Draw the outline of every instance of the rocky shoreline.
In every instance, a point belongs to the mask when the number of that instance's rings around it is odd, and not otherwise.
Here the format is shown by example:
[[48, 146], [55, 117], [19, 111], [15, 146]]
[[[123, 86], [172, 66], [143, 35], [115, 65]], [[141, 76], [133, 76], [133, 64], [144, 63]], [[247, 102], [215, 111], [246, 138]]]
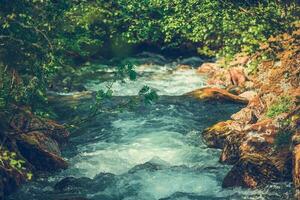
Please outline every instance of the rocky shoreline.
[[68, 166], [67, 162], [61, 157], [61, 148], [66, 143], [70, 133], [61, 125], [54, 121], [47, 119], [38, 117], [32, 114], [29, 108], [24, 108], [16, 107], [14, 111], [15, 114], [8, 120], [9, 122], [8, 127], [5, 128], [5, 132], [1, 133], [1, 141], [3, 141], [1, 145], [1, 158], [2, 164], [0, 170], [1, 179], [0, 180], [0, 199], [5, 199], [5, 197], [13, 192], [25, 182], [35, 178], [35, 175], [41, 172], [51, 172], [59, 170], [66, 169]]
[[[300, 185], [300, 85], [300, 29], [291, 35], [285, 34], [274, 38], [270, 38], [269, 41], [261, 46], [261, 50], [251, 57], [246, 55], [237, 55], [233, 61], [229, 63], [222, 61], [215, 63], [204, 63], [198, 70], [199, 73], [208, 76], [208, 83], [215, 86], [212, 88], [207, 88], [187, 94], [202, 99], [210, 99], [219, 98], [234, 101], [241, 102], [241, 100], [248, 101], [247, 106], [237, 113], [231, 116], [231, 119], [218, 123], [211, 127], [206, 129], [202, 134], [202, 138], [209, 147], [222, 149], [220, 160], [221, 163], [233, 165], [231, 170], [223, 180], [223, 187], [234, 187], [238, 186], [250, 188], [256, 188], [273, 182], [284, 181], [293, 181], [296, 192], [296, 198], [300, 198], [299, 191]], [[271, 53], [275, 58], [263, 58], [266, 55], [270, 56]], [[247, 71], [250, 67], [251, 71]]]

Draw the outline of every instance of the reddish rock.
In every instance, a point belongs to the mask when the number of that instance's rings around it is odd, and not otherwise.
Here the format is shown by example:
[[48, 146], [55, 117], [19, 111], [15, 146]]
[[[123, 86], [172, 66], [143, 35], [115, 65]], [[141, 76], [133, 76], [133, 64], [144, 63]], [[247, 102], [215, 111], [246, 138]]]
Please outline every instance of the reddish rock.
[[224, 147], [221, 154], [220, 158], [220, 162], [226, 164], [235, 164], [240, 158], [240, 153], [241, 155], [240, 148], [240, 144], [242, 141], [245, 135], [245, 133], [243, 132], [233, 132], [232, 134], [228, 135], [225, 139]]
[[204, 63], [198, 68], [197, 73], [204, 75], [206, 75], [209, 79], [207, 80], [207, 84], [210, 85], [224, 86], [226, 87], [230, 85], [231, 85], [231, 77], [229, 71], [222, 68], [221, 68], [219, 64], [215, 63]]
[[211, 77], [213, 75], [217, 72], [216, 71], [220, 69], [217, 63], [204, 63], [197, 69], [197, 73], [201, 74], [205, 74]]
[[[224, 179], [223, 186], [226, 187], [238, 186], [254, 188], [263, 185], [276, 181], [289, 180], [291, 173], [291, 155], [288, 148], [285, 148], [274, 150], [274, 142], [276, 135], [278, 132], [276, 128], [267, 121], [253, 125], [242, 135], [233, 135], [226, 138], [227, 143], [224, 148], [220, 160], [226, 163], [235, 164], [234, 166]], [[273, 130], [269, 132], [268, 130]]]
[[21, 110], [21, 112], [20, 112], [13, 116], [13, 117], [10, 122], [10, 126], [12, 130], [12, 132], [19, 134], [28, 133], [32, 132], [37, 131], [41, 132], [55, 140], [60, 143], [62, 143], [66, 142], [70, 134], [65, 128], [64, 126], [60, 125], [54, 121], [52, 120], [36, 117], [29, 111], [27, 110]]
[[278, 127], [275, 125], [273, 120], [269, 119], [265, 119], [252, 125], [245, 127], [245, 131], [250, 132], [254, 132], [259, 133], [259, 136], [270, 143], [271, 144], [273, 144], [277, 133], [278, 131]]
[[232, 133], [232, 131], [230, 127], [231, 125], [231, 121], [228, 121], [224, 122], [220, 122], [209, 128], [205, 129], [203, 133], [202, 132], [202, 137], [204, 141], [209, 147], [216, 148], [223, 148], [224, 146], [226, 137]]
[[[269, 51], [272, 47], [272, 51], [277, 53], [277, 61], [270, 60], [265, 60], [259, 63], [257, 67], [257, 73], [250, 74], [247, 78], [243, 67], [249, 60], [249, 58], [237, 55], [235, 60], [228, 65], [226, 69], [217, 69], [209, 80], [213, 83], [219, 82], [228, 90], [233, 91], [249, 101], [248, 106], [232, 116], [230, 123], [224, 122], [218, 123], [216, 127], [212, 127], [205, 130], [203, 137], [209, 146], [223, 149], [220, 158], [220, 162], [234, 165], [230, 172], [227, 174], [223, 182], [223, 187], [233, 187], [238, 186], [254, 188], [274, 182], [281, 181], [289, 181], [293, 179], [296, 190], [296, 198], [300, 198], [300, 111], [300, 68], [299, 64], [300, 55], [299, 51], [300, 47], [295, 38], [286, 34], [281, 37], [272, 38], [267, 45], [266, 43], [262, 51], [251, 56], [251, 61], [257, 61], [264, 51]], [[280, 96], [290, 96], [293, 104], [290, 112], [277, 115], [270, 119], [266, 118], [266, 113], [270, 105]], [[287, 131], [286, 137], [290, 137], [290, 133], [295, 133], [292, 137], [292, 144], [289, 143], [290, 138], [278, 138], [279, 134], [285, 133]], [[227, 83], [227, 77], [229, 73], [231, 83]], [[200, 92], [200, 99], [207, 97]], [[284, 145], [279, 145], [279, 140], [283, 140]], [[240, 92], [246, 89], [248, 91], [244, 93]], [[279, 45], [281, 49], [276, 49]]]
[[248, 106], [247, 104], [247, 108], [251, 109], [252, 110], [254, 115], [258, 118], [260, 118], [260, 117], [264, 111], [265, 111], [266, 107], [264, 103], [259, 96], [255, 96], [251, 101], [250, 99]]
[[234, 67], [229, 69], [229, 72], [231, 79], [233, 85], [241, 86], [245, 86], [244, 85], [247, 79], [244, 72], [244, 68], [242, 67]]
[[193, 97], [200, 100], [225, 100], [234, 102], [247, 104], [248, 102], [248, 100], [246, 99], [230, 93], [226, 90], [218, 88], [201, 88], [186, 94], [185, 95]]
[[248, 155], [243, 155], [240, 159], [226, 176], [223, 181], [223, 187], [234, 187], [238, 186], [250, 188], [256, 188], [257, 186], [264, 185], [272, 181], [278, 181], [282, 180], [281, 173], [268, 157], [263, 156], [258, 154], [246, 154]]
[[232, 115], [231, 118], [232, 119], [241, 123], [242, 124], [246, 125], [247, 124], [252, 124], [256, 122], [257, 120], [257, 118], [253, 110], [248, 108], [248, 107], [241, 109], [240, 111]]
[[248, 100], [249, 101], [253, 100], [254, 98], [258, 96], [257, 92], [253, 91], [248, 91], [241, 93], [239, 96]]

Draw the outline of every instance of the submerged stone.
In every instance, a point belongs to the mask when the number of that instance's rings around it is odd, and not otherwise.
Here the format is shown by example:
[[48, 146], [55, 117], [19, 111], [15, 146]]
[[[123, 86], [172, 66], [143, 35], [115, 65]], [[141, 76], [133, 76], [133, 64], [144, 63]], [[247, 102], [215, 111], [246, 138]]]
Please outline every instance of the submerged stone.
[[89, 185], [91, 185], [92, 179], [84, 177], [80, 178], [70, 177], [66, 177], [54, 185], [54, 189], [61, 192], [65, 192], [77, 190], [79, 191], [83, 189], [81, 188], [85, 188]]

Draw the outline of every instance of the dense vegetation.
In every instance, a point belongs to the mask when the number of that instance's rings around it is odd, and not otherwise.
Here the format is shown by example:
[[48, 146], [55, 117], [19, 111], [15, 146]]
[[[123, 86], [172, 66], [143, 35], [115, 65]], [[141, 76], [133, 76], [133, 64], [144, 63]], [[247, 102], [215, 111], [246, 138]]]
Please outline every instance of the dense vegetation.
[[212, 0], [177, 0], [173, 1], [163, 0], [134, 0], [130, 1], [120, 0], [115, 1], [93, 0], [76, 1], [60, 0], [56, 1], [48, 0], [23, 0], [17, 1], [1, 0], [0, 17], [0, 46], [1, 86], [0, 102], [1, 108], [7, 108], [7, 104], [30, 105], [35, 111], [43, 108], [41, 103], [46, 101], [45, 92], [55, 76], [63, 71], [72, 72], [72, 66], [90, 58], [98, 58], [102, 56], [123, 54], [124, 49], [129, 50], [130, 44], [140, 45], [146, 44], [162, 48], [179, 48], [185, 46], [196, 47], [201, 54], [228, 56], [232, 55], [242, 50], [251, 53], [259, 47], [259, 43], [266, 40], [269, 36], [284, 32], [292, 31], [294, 22], [299, 20], [299, 6], [296, 1], [286, 1], [264, 0], [259, 1], [247, 0], [238, 2], [227, 0], [222, 1]]

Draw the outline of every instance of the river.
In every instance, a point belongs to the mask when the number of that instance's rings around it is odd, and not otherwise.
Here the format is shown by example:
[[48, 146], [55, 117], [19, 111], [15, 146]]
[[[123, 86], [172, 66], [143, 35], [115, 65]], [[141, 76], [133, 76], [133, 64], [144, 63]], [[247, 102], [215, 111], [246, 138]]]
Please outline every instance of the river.
[[[195, 57], [184, 59], [168, 59], [160, 55], [144, 53], [127, 59], [136, 63], [136, 70], [138, 74], [138, 81], [116, 82], [112, 87], [115, 96], [112, 101], [121, 101], [136, 95], [143, 86], [147, 85], [155, 89], [160, 97], [157, 102], [151, 105], [138, 105], [133, 108], [109, 113], [104, 113], [83, 124], [70, 139], [69, 143], [63, 149], [63, 157], [69, 162], [70, 166], [67, 170], [48, 175], [43, 175], [35, 181], [22, 187], [19, 191], [10, 197], [11, 200], [41, 200], [78, 199], [82, 197], [93, 200], [180, 200], [251, 199], [255, 200], [264, 199], [291, 199], [290, 185], [285, 183], [276, 184], [256, 190], [236, 188], [232, 189], [222, 189], [222, 180], [231, 167], [218, 163], [220, 150], [207, 148], [201, 139], [201, 131], [219, 121], [228, 119], [234, 113], [241, 109], [242, 105], [226, 102], [219, 102], [215, 101], [203, 102], [181, 96], [185, 93], [206, 86], [205, 78], [197, 74], [195, 67], [201, 63], [202, 59]], [[66, 121], [75, 115], [84, 115], [92, 102], [87, 98], [77, 102], [77, 112], [71, 112], [67, 108], [66, 102], [61, 102], [59, 97], [74, 95], [73, 93], [60, 93], [54, 106], [61, 121]], [[90, 92], [105, 88], [107, 83], [101, 79], [92, 77], [84, 81], [85, 86]], [[114, 66], [105, 67], [107, 64], [93, 64], [93, 70], [109, 72], [114, 71]], [[177, 68], [181, 64], [191, 65], [190, 69], [186, 67]]]

